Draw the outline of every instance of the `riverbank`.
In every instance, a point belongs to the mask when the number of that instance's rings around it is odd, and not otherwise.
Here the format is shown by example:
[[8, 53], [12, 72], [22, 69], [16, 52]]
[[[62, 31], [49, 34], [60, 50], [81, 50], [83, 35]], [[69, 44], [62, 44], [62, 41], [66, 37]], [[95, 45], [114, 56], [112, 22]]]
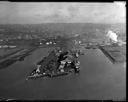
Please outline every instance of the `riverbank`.
[[33, 48], [24, 49], [20, 49], [20, 50], [15, 52], [14, 54], [14, 52], [10, 54], [8, 54], [10, 55], [5, 58], [0, 60], [0, 69], [6, 68], [6, 67], [10, 66], [10, 65], [15, 63], [17, 61], [23, 61], [25, 57], [31, 54], [31, 52], [32, 52], [38, 48], [35, 47]]
[[5, 48], [7, 49], [3, 48], [5, 49], [0, 49], [0, 60], [1, 60], [10, 56], [24, 49], [22, 48], [17, 48], [9, 49]]

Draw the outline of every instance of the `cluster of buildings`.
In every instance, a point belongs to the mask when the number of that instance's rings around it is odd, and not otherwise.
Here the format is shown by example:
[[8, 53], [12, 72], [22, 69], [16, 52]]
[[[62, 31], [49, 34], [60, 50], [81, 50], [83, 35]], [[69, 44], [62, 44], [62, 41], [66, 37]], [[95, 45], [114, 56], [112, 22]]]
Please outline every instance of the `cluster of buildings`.
[[0, 45], [0, 48], [15, 48], [17, 46], [11, 45]]
[[9, 45], [5, 44], [6, 41], [2, 39], [0, 39], [0, 48], [14, 48], [17, 47], [13, 45]]
[[55, 45], [57, 43], [50, 41], [45, 43], [47, 44], [46, 45], [54, 44]]
[[[55, 67], [54, 70], [55, 72], [56, 68], [57, 67], [58, 71], [61, 73], [70, 72], [68, 71], [73, 71], [73, 69], [76, 73], [79, 72], [80, 66], [80, 62], [77, 60], [78, 54], [77, 52], [76, 56], [72, 55], [71, 52], [67, 51], [63, 51], [58, 48], [59, 49], [55, 49], [54, 52], [57, 58], [57, 61], [56, 59], [57, 62], [54, 62], [59, 64], [58, 68], [57, 66], [55, 66], [53, 67]], [[37, 72], [41, 73], [40, 72], [40, 69], [41, 65], [37, 65], [36, 73]], [[45, 71], [44, 73], [46, 74]]]
[[81, 44], [83, 42], [75, 40], [74, 39], [75, 46], [77, 44]]
[[46, 41], [45, 39], [41, 39], [39, 43], [41, 46], [42, 44], [49, 45], [54, 44], [55, 46], [56, 42], [54, 41]]
[[74, 67], [76, 73], [77, 72], [79, 71], [80, 63], [77, 59], [79, 55], [78, 53], [74, 53], [76, 54], [74, 55], [69, 51], [62, 53], [60, 52], [62, 52], [60, 49], [58, 53], [56, 53], [59, 58], [59, 62], [60, 64], [58, 70], [59, 68], [60, 72], [64, 72], [65, 65], [67, 67]]

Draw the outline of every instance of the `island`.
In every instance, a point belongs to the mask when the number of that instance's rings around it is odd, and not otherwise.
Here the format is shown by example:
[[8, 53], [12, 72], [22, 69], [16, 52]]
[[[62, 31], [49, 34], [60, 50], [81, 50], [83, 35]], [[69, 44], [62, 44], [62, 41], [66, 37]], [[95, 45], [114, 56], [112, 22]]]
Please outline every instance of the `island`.
[[59, 76], [66, 75], [73, 73], [79, 73], [80, 71], [80, 61], [78, 61], [78, 59], [79, 53], [77, 51], [73, 51], [69, 50], [68, 51], [59, 49], [55, 49], [51, 51], [48, 56], [44, 57], [41, 61], [37, 62], [36, 67], [30, 74], [27, 78], [28, 79], [35, 79], [41, 77], [49, 77], [51, 78]]

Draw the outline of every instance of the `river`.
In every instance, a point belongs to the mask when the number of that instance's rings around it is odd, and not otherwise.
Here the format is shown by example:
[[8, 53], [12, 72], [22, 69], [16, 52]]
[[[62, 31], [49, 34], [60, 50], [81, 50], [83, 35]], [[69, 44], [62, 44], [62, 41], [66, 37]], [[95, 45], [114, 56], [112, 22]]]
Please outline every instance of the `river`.
[[99, 100], [103, 99], [103, 100], [107, 99], [107, 100], [111, 99], [118, 100], [122, 99], [121, 100], [126, 98], [126, 68], [124, 64], [112, 64], [106, 56], [98, 49], [88, 49], [85, 51], [85, 55], [80, 56], [79, 59], [81, 63], [81, 70], [79, 74], [77, 75], [71, 74], [73, 75], [67, 76], [58, 77], [51, 79], [44, 79], [40, 78], [35, 80], [26, 80], [27, 75], [34, 69], [35, 65], [35, 63], [41, 59], [42, 57], [47, 56], [50, 49], [46, 48], [39, 48], [32, 53], [32, 55], [28, 56], [23, 60], [25, 61], [18, 61], [7, 68], [3, 69], [0, 70], [0, 97], [6, 98], [21, 99], [45, 99], [74, 99], [95, 100]]

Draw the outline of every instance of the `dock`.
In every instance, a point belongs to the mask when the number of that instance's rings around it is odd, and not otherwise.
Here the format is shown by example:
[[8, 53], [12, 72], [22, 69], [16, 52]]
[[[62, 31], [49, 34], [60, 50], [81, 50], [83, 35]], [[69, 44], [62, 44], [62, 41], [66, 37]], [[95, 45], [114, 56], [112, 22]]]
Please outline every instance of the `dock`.
[[[123, 47], [118, 46], [110, 45], [105, 45], [103, 46], [99, 46], [99, 48], [105, 55], [105, 56], [109, 58], [109, 59], [113, 64], [118, 63], [122, 63], [126, 61], [126, 52], [122, 50], [125, 50], [121, 48]], [[125, 52], [125, 54], [122, 53]], [[122, 46], [124, 47], [126, 46]]]

